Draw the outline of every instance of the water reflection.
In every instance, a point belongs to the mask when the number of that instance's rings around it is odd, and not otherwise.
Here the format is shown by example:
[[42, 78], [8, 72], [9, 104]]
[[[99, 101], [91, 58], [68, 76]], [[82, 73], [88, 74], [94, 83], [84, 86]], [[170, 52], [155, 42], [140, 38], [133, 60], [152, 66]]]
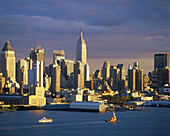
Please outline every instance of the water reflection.
[[39, 115], [45, 114], [46, 112], [46, 110], [29, 110], [29, 113]]

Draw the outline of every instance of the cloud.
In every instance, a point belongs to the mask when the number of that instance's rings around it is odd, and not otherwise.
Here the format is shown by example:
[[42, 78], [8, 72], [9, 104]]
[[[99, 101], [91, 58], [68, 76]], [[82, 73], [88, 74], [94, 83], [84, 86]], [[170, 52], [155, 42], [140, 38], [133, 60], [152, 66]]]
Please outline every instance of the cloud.
[[149, 40], [158, 39], [164, 39], [162, 40], [166, 39], [170, 39], [170, 37], [168, 37], [160, 35], [161, 36], [149, 36], [145, 38], [145, 40]]
[[[18, 14], [29, 16], [45, 16], [54, 18], [58, 19], [71, 20], [77, 21], [84, 22], [91, 25], [106, 26], [115, 26], [124, 24], [130, 21], [141, 21], [147, 23], [148, 27], [163, 27], [169, 24], [167, 21], [169, 14], [168, 14], [170, 2], [166, 0], [144, 0], [140, 1], [132, 0], [125, 1], [117, 0], [107, 0], [103, 1], [99, 0], [88, 0], [84, 1], [74, 0], [47, 0], [42, 1], [38, 0], [33, 0], [35, 1], [29, 0], [30, 1], [22, 0], [12, 0], [8, 1], [1, 1], [2, 8], [1, 6], [0, 11], [3, 15], [20, 15]], [[9, 10], [5, 10], [7, 6]]]
[[79, 34], [80, 25], [83, 24], [83, 31], [88, 50], [88, 58], [123, 58], [148, 57], [152, 57], [154, 52], [165, 51], [170, 51], [169, 46], [170, 28], [169, 28], [170, 8], [169, 10], [170, 2], [167, 0], [144, 0], [140, 1], [132, 0], [125, 1], [119, 0], [88, 0], [84, 1], [74, 0], [42, 0], [44, 1], [36, 0], [14, 0], [4, 1], [0, 0], [0, 44], [3, 46], [8, 38], [19, 59], [23, 56], [23, 58], [30, 53], [30, 48], [34, 48], [36, 44], [36, 38], [38, 35], [40, 43], [45, 50], [47, 60], [51, 60], [52, 56], [52, 51], [55, 49], [61, 49], [65, 50], [67, 58], [75, 58], [75, 50], [76, 44]]
[[0, 29], [4, 31], [6, 30], [10, 31], [14, 30], [16, 32], [14, 28], [15, 27], [22, 29], [23, 32], [23, 29], [27, 31], [32, 31], [48, 33], [61, 33], [59, 34], [68, 33], [72, 33], [72, 34], [76, 32], [75, 30], [80, 28], [80, 24], [81, 26], [82, 24], [83, 28], [87, 29], [89, 33], [96, 33], [103, 32], [106, 30], [103, 28], [98, 26], [94, 26], [86, 24], [84, 22], [60, 19], [56, 19], [51, 17], [38, 16], [34, 16], [16, 15], [6, 15], [4, 16], [0, 16], [0, 22], [1, 26]]

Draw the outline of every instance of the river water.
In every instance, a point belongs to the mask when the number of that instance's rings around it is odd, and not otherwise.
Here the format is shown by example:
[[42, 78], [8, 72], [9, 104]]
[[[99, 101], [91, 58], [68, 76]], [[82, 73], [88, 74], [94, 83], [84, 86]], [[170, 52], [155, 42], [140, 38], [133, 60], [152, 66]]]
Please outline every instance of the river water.
[[[103, 122], [112, 116], [112, 112], [102, 113], [79, 112], [57, 111], [47, 111], [43, 110], [29, 111], [18, 111], [4, 114], [0, 114], [0, 136], [108, 136], [112, 135], [117, 136], [170, 136], [170, 108], [158, 108], [152, 107], [154, 108], [149, 108], [148, 107], [149, 111], [135, 111], [119, 112], [115, 112], [117, 117], [120, 120], [116, 124]], [[44, 124], [38, 123], [38, 120], [42, 118], [43, 116], [54, 119], [52, 123]]]

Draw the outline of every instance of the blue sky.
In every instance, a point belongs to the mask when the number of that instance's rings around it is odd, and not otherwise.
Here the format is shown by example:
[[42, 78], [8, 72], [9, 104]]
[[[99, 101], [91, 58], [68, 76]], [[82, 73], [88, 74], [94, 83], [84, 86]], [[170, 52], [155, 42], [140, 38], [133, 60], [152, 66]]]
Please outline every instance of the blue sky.
[[154, 53], [165, 52], [170, 52], [170, 0], [83, 0], [18, 0], [0, 0], [0, 43], [2, 48], [6, 41], [9, 40], [16, 53], [17, 59], [25, 58], [29, 55], [30, 49], [35, 47], [37, 36], [39, 37], [39, 43], [45, 50], [47, 63], [52, 63], [52, 50], [61, 49], [65, 50], [67, 59], [75, 59], [75, 51], [76, 43], [79, 37], [80, 26], [82, 23], [83, 28], [84, 38], [86, 42], [88, 50], [88, 58], [93, 60], [102, 58], [115, 59], [121, 59], [148, 58], [152, 58]]

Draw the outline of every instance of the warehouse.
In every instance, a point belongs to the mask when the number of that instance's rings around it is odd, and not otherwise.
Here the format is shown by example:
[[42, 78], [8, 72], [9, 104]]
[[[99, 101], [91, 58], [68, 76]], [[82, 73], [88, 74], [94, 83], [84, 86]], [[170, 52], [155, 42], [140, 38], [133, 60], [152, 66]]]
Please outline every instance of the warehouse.
[[74, 102], [70, 104], [70, 110], [76, 111], [74, 110], [81, 111], [85, 111], [100, 112], [106, 112], [106, 105], [102, 103], [94, 102]]

